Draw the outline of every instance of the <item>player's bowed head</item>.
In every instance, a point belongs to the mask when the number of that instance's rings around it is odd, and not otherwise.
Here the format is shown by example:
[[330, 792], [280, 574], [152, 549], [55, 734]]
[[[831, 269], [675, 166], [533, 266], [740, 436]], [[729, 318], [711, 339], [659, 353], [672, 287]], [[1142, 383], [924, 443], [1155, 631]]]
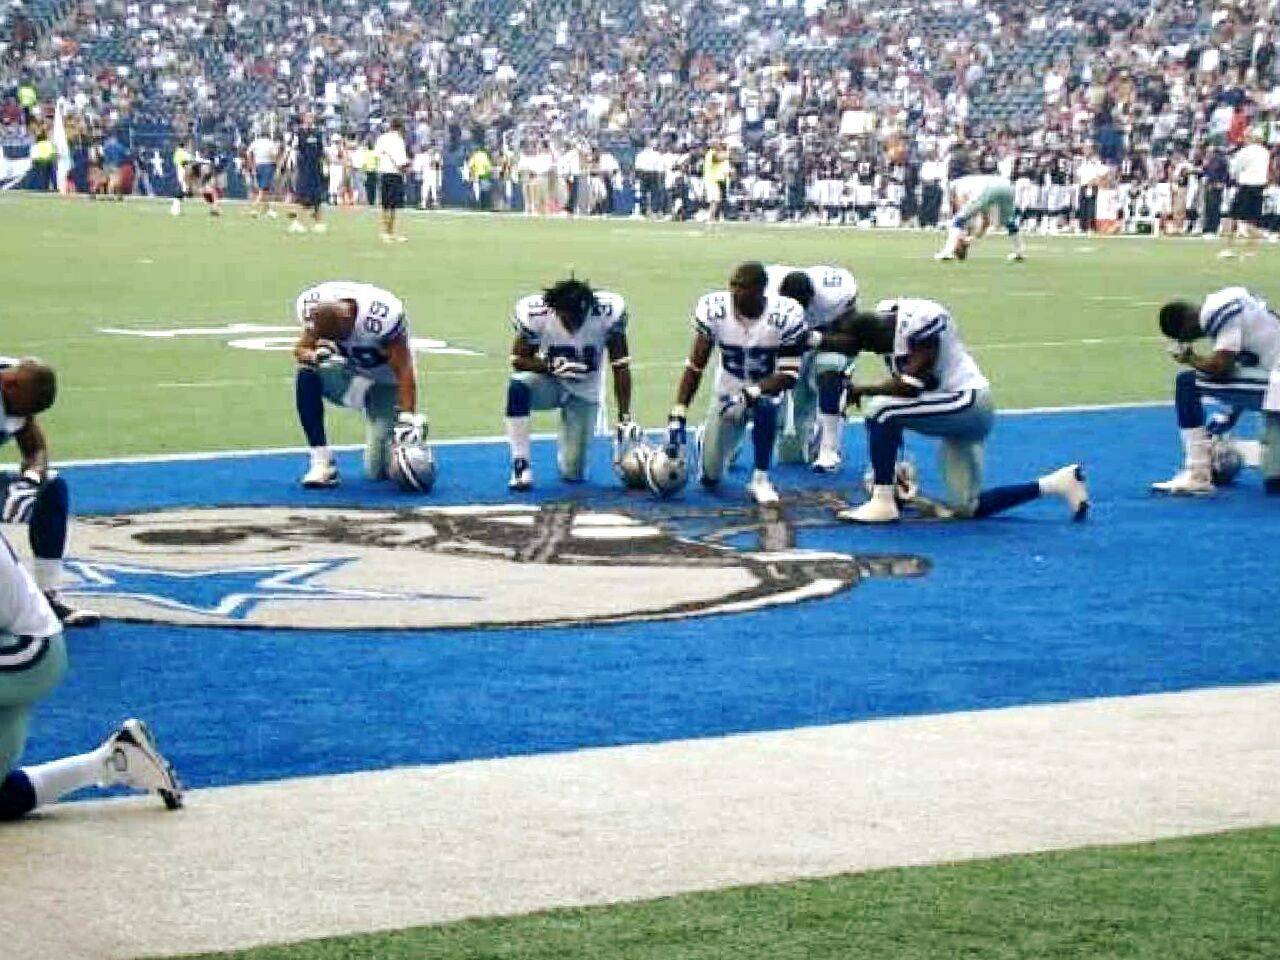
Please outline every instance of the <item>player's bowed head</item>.
[[550, 309], [555, 312], [567, 331], [573, 332], [583, 325], [588, 315], [598, 307], [595, 292], [588, 282], [571, 277], [557, 282], [543, 291], [543, 302]]
[[1181, 300], [1166, 303], [1159, 312], [1159, 326], [1164, 336], [1180, 343], [1190, 343], [1204, 335], [1199, 320], [1200, 311], [1197, 305]]
[[894, 314], [886, 310], [878, 310], [873, 312], [850, 309], [837, 316], [823, 333], [818, 349], [846, 355], [852, 360], [861, 352], [890, 353], [892, 348], [895, 327]]
[[0, 372], [0, 399], [4, 410], [9, 416], [25, 418], [35, 416], [50, 408], [56, 399], [57, 387], [56, 375], [52, 367], [35, 358], [23, 358], [17, 365]]

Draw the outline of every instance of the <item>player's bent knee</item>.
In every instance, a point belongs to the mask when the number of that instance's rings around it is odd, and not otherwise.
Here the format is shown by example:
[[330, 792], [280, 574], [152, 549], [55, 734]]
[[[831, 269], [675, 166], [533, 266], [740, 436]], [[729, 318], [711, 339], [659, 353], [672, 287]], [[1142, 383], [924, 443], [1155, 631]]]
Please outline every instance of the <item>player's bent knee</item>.
[[69, 509], [69, 489], [65, 480], [60, 476], [54, 476], [42, 484], [36, 498], [36, 509], [51, 510], [57, 513], [66, 513]]
[[514, 376], [508, 383], [506, 411], [506, 415], [512, 417], [521, 417], [530, 415], [532, 407], [532, 390], [526, 381]]
[[37, 804], [35, 792], [26, 774], [20, 770], [13, 770], [8, 773], [0, 784], [0, 821], [11, 821], [19, 819], [34, 809]]

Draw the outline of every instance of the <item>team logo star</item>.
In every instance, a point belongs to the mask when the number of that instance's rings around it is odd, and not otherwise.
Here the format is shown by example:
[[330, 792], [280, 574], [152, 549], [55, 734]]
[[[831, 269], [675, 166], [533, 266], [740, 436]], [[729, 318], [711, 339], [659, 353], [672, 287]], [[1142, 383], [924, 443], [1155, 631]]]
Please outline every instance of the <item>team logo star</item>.
[[100, 595], [129, 599], [161, 607], [225, 619], [243, 620], [263, 601], [301, 599], [309, 601], [474, 601], [481, 598], [470, 596], [388, 591], [328, 586], [312, 582], [315, 578], [353, 562], [349, 559], [248, 566], [195, 571], [167, 569], [124, 564], [71, 561], [67, 565], [82, 581], [66, 588], [66, 593]]

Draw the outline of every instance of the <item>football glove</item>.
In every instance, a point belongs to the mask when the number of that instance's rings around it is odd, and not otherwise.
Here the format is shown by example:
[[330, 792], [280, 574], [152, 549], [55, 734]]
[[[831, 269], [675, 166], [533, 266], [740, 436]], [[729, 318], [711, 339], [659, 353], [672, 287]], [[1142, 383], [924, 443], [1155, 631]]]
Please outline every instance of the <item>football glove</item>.
[[686, 408], [682, 405], [677, 405], [670, 411], [667, 428], [667, 449], [686, 447], [687, 442], [687, 425]]
[[41, 479], [38, 474], [28, 472], [11, 482], [6, 492], [3, 506], [0, 510], [0, 520], [7, 523], [26, 523], [30, 521], [41, 485]]
[[1240, 419], [1244, 408], [1233, 408], [1227, 411], [1220, 411], [1209, 417], [1206, 423], [1206, 430], [1211, 437], [1223, 437], [1230, 433]]
[[550, 362], [550, 372], [558, 378], [566, 380], [582, 380], [587, 374], [590, 368], [585, 364], [574, 361], [562, 356], [555, 356]]
[[428, 431], [428, 423], [425, 415], [412, 412], [402, 412], [398, 414], [396, 422], [393, 428], [393, 442], [398, 445], [413, 444], [421, 444], [426, 438]]
[[1174, 342], [1167, 347], [1169, 354], [1174, 361], [1180, 364], [1189, 365], [1196, 356], [1192, 345]]

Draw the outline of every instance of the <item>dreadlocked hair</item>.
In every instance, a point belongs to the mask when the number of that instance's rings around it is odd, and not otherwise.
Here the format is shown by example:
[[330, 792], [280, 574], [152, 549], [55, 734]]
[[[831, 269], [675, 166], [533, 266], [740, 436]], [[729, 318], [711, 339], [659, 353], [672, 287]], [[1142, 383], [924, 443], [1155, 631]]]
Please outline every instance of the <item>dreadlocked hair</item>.
[[596, 296], [588, 282], [574, 278], [569, 278], [558, 282], [543, 291], [543, 301], [546, 306], [558, 312], [562, 312], [578, 318], [583, 318], [596, 307]]

